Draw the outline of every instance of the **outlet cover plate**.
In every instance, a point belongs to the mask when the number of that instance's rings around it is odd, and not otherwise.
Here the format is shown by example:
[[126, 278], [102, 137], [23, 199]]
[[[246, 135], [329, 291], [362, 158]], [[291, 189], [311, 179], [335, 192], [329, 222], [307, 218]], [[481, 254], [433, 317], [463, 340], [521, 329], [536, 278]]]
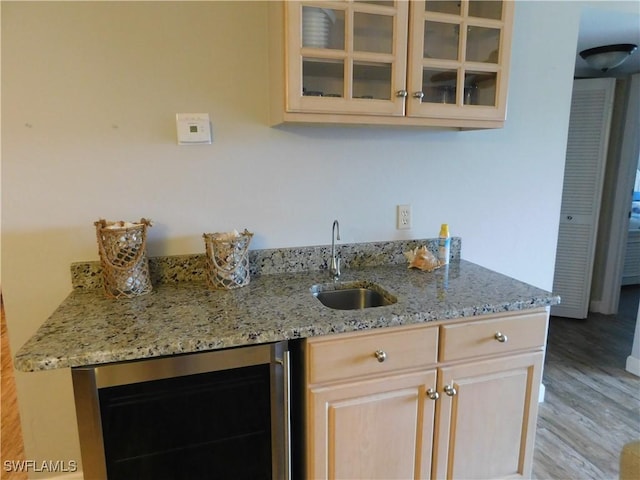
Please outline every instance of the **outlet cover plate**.
[[397, 205], [397, 223], [396, 228], [402, 230], [411, 229], [411, 206], [407, 204], [403, 205]]

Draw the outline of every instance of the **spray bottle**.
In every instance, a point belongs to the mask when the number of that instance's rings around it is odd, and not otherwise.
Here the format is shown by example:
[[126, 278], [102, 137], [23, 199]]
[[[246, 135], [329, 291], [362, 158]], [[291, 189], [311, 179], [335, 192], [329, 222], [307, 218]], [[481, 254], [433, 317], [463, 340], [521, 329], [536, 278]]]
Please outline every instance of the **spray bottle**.
[[449, 229], [448, 224], [442, 224], [439, 236], [438, 261], [439, 259], [440, 264], [445, 265], [449, 264], [450, 254], [450, 249], [451, 239], [449, 233]]

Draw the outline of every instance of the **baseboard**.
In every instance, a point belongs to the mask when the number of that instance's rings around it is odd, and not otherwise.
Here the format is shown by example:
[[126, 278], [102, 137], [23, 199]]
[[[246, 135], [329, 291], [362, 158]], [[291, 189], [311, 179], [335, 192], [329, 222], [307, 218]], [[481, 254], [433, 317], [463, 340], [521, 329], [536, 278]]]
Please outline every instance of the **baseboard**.
[[621, 285], [624, 286], [630, 285], [634, 285], [640, 283], [640, 275], [633, 275], [635, 276], [631, 276], [623, 277]]
[[589, 310], [590, 312], [601, 313], [602, 304], [602, 300], [592, 300], [591, 302], [590, 300]]
[[546, 391], [546, 387], [541, 382], [540, 387], [538, 401], [540, 403], [544, 403], [544, 400]]
[[637, 376], [640, 376], [640, 358], [635, 357], [631, 355], [627, 357], [626, 366], [626, 371], [633, 374]]

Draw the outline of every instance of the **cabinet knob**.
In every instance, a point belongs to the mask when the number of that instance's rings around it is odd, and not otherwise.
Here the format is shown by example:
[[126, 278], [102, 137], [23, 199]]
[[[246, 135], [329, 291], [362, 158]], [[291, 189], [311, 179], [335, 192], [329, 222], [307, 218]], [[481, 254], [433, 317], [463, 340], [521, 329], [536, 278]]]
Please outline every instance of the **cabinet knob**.
[[498, 342], [503, 343], [507, 342], [508, 338], [507, 336], [500, 332], [496, 332], [495, 336], [494, 337]]
[[376, 350], [374, 354], [378, 362], [383, 362], [385, 361], [387, 357], [386, 353], [382, 350]]
[[432, 400], [437, 400], [439, 397], [439, 393], [432, 388], [429, 388], [426, 393], [428, 397]]
[[424, 93], [420, 91], [413, 93], [413, 97], [421, 100], [424, 96]]
[[444, 390], [445, 394], [451, 397], [457, 395], [457, 390], [451, 385], [445, 385]]
[[396, 96], [399, 97], [403, 97], [403, 98], [408, 96], [408, 92], [405, 90], [400, 90], [396, 92]]

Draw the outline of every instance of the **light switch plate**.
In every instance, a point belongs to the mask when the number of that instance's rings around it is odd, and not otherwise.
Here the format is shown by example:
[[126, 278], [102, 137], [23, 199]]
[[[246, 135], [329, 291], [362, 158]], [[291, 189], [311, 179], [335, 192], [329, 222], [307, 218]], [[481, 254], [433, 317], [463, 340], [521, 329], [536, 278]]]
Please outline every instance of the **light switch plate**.
[[176, 113], [177, 135], [178, 145], [208, 144], [212, 144], [212, 139], [210, 119], [208, 113]]

